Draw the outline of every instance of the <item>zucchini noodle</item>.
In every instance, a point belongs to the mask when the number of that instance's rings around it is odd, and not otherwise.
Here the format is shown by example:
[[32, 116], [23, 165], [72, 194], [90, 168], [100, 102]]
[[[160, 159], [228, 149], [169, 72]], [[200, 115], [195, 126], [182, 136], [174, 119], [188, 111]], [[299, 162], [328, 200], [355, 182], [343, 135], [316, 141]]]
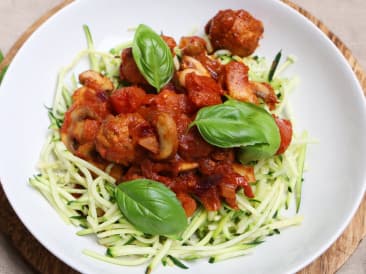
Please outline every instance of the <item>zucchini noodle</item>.
[[[130, 46], [130, 43], [120, 45], [106, 53], [94, 50], [91, 39], [88, 43], [89, 48], [80, 52], [71, 63], [60, 71], [53, 105], [50, 111], [50, 133], [42, 150], [38, 164], [39, 174], [29, 179], [30, 184], [40, 192], [55, 209], [65, 222], [82, 228], [76, 234], [82, 236], [91, 234], [95, 235], [98, 243], [106, 247], [106, 256], [90, 250], [84, 250], [84, 254], [99, 260], [118, 265], [129, 266], [148, 264], [146, 273], [151, 273], [160, 263], [187, 268], [180, 260], [188, 261], [206, 257], [212, 263], [248, 254], [256, 246], [264, 242], [265, 237], [280, 233], [280, 229], [300, 224], [303, 218], [295, 214], [291, 215], [286, 209], [295, 207], [295, 200], [301, 193], [302, 174], [305, 149], [310, 140], [306, 132], [294, 135], [291, 144], [284, 154], [258, 161], [254, 167], [257, 181], [252, 185], [255, 199], [248, 198], [241, 191], [237, 193], [238, 210], [234, 210], [225, 204], [216, 212], [208, 212], [201, 206], [188, 221], [189, 225], [179, 238], [174, 239], [161, 236], [151, 236], [137, 230], [129, 223], [119, 210], [114, 198], [115, 179], [108, 174], [111, 165], [104, 171], [70, 153], [60, 139], [59, 128], [62, 124], [64, 115], [71, 103], [71, 91], [77, 88], [74, 71], [77, 65], [88, 57], [92, 62], [94, 68], [111, 79], [119, 86], [118, 79], [121, 60], [119, 56], [123, 48]], [[279, 67], [270, 83], [274, 89], [280, 102], [274, 113], [289, 118], [288, 95], [299, 80], [295, 78], [285, 78], [280, 75], [295, 61], [295, 57], [288, 57], [286, 61]], [[268, 74], [270, 66], [263, 57], [253, 57], [241, 58], [233, 55], [228, 51], [222, 50], [212, 55], [224, 63], [234, 60], [245, 63], [250, 69], [249, 76], [252, 81], [267, 82]]]

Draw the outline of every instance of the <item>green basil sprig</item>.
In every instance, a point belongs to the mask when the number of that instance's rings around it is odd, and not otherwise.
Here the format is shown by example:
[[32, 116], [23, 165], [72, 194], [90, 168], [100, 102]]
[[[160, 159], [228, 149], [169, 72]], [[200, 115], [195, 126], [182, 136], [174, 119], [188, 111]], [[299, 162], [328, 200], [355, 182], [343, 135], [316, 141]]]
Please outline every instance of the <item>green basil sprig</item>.
[[144, 24], [140, 24], [135, 33], [133, 41], [132, 50], [133, 57], [139, 70], [149, 84], [155, 87], [158, 91], [171, 80], [174, 72], [174, 66], [173, 57], [169, 48], [162, 38], [150, 28]]
[[198, 113], [195, 120], [190, 126], [196, 125], [202, 137], [209, 143], [215, 146], [223, 148], [240, 148], [239, 153], [239, 160], [245, 163], [274, 155], [278, 149], [281, 140], [278, 127], [273, 117], [267, 111], [260, 107], [250, 103], [241, 102], [233, 99], [229, 99], [225, 103], [213, 106], [202, 108]]
[[119, 184], [115, 191], [115, 197], [118, 205], [121, 211], [131, 224], [135, 226], [139, 230], [145, 233], [156, 235], [176, 235], [182, 232], [187, 226], [187, 218], [181, 204], [174, 193], [167, 187], [161, 183], [152, 180], [144, 179], [137, 179]]

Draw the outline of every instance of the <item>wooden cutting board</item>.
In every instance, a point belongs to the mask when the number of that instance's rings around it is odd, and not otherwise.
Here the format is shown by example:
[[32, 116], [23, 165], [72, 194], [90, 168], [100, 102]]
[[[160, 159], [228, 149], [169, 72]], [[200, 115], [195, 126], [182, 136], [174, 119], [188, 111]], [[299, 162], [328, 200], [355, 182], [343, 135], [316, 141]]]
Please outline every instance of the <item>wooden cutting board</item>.
[[[0, 188], [0, 230], [10, 241], [23, 257], [26, 262], [37, 272], [45, 274], [76, 274], [79, 273], [69, 267], [50, 253], [30, 234], [18, 218], [7, 200], [1, 187]], [[311, 264], [299, 272], [301, 274], [333, 274], [343, 265], [355, 250], [360, 242], [366, 235], [366, 196], [352, 221], [342, 235], [324, 254]], [[282, 0], [287, 4], [305, 16], [309, 19], [330, 38], [343, 54], [348, 61], [358, 78], [363, 88], [366, 96], [366, 76], [361, 67], [350, 51], [337, 36], [336, 36], [321, 22], [315, 17], [305, 10], [288, 0]], [[13, 46], [4, 60], [0, 65], [0, 70], [8, 64], [22, 45], [33, 32], [46, 20], [55, 13], [73, 1], [74, 0], [66, 0], [52, 9], [40, 18], [32, 25], [25, 32]]]

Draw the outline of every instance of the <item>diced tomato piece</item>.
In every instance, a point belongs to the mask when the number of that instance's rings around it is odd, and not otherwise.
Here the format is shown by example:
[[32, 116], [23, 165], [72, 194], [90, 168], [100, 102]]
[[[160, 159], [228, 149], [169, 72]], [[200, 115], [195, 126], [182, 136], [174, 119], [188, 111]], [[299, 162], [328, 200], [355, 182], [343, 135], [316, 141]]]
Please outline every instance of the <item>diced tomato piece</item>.
[[219, 191], [221, 196], [226, 198], [233, 199], [235, 200], [236, 196], [236, 192], [237, 186], [233, 184], [226, 183], [221, 182], [218, 186]]
[[192, 103], [198, 107], [202, 107], [207, 106], [214, 105], [222, 103], [221, 96], [222, 92], [221, 88], [216, 81], [209, 77], [203, 76], [198, 75], [194, 73], [186, 74], [185, 82], [186, 84], [186, 88], [188, 92], [188, 97], [192, 102]]
[[177, 193], [177, 197], [182, 204], [183, 207], [187, 216], [189, 217], [192, 216], [195, 211], [197, 207], [196, 201], [189, 195], [185, 193], [181, 192], [179, 193]]
[[179, 116], [183, 113], [193, 113], [195, 109], [194, 105], [189, 101], [186, 94], [178, 94], [174, 91], [169, 89], [164, 88], [160, 93], [153, 97], [151, 101], [152, 107], [156, 108], [156, 110], [168, 113], [174, 116]]
[[177, 45], [173, 37], [168, 36], [164, 35], [161, 35], [162, 40], [163, 39], [170, 49], [172, 54], [174, 55], [174, 49], [176, 46]]
[[134, 112], [145, 102], [146, 98], [146, 94], [144, 90], [138, 87], [134, 86], [129, 86], [131, 87], [126, 87], [119, 89], [113, 93], [110, 97], [110, 101], [112, 106], [114, 110], [117, 114], [124, 113], [130, 113]]
[[221, 203], [218, 191], [216, 187], [212, 187], [210, 188], [202, 194], [197, 195], [200, 199], [205, 208], [209, 211], [216, 211], [220, 209], [221, 205]]
[[291, 121], [285, 119], [275, 118], [275, 121], [278, 127], [280, 132], [281, 140], [280, 146], [277, 152], [275, 153], [278, 155], [284, 153], [288, 147], [290, 145], [293, 133], [293, 131]]
[[179, 148], [178, 150], [181, 157], [187, 161], [192, 160], [198, 159], [204, 157], [208, 157], [208, 156], [214, 149], [214, 147], [206, 142], [204, 140], [196, 129], [192, 129], [187, 132], [187, 133], [180, 137]]

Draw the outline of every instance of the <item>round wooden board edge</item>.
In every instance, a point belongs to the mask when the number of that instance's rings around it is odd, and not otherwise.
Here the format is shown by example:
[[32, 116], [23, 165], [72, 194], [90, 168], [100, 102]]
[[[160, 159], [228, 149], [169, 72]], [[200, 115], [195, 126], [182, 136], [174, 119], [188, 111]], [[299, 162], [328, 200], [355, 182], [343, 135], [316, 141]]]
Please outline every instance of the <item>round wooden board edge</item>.
[[[27, 230], [18, 218], [14, 220], [15, 215], [1, 188], [0, 191], [0, 203], [6, 207], [11, 214], [6, 219], [10, 222], [3, 222], [7, 225], [1, 225], [0, 228], [27, 262], [38, 272], [43, 273], [59, 273], [72, 274], [77, 273], [54, 256], [39, 243]], [[364, 217], [366, 214], [366, 198], [365, 196], [357, 212], [351, 222], [343, 233], [331, 247], [317, 259], [299, 272], [299, 274], [330, 273], [335, 273], [347, 260], [353, 253], [361, 241], [366, 235], [366, 220]], [[366, 75], [358, 62], [343, 42], [320, 21], [310, 13], [296, 4], [288, 0], [280, 0], [306, 17], [311, 21], [331, 39], [348, 61], [356, 75], [366, 95]], [[29, 27], [16, 42], [10, 50], [3, 61], [0, 65], [0, 71], [11, 62], [19, 49], [34, 31], [44, 22], [55, 13], [74, 1], [75, 0], [65, 0], [50, 10], [42, 16]], [[19, 227], [20, 225], [23, 233], [19, 234]], [[0, 215], [4, 218], [4, 211]]]

